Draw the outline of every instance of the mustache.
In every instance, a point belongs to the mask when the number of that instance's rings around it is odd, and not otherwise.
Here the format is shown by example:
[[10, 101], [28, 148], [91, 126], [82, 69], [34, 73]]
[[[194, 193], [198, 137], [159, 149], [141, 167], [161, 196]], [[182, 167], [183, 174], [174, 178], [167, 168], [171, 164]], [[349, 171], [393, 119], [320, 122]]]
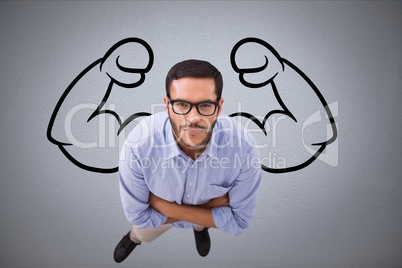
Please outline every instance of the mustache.
[[207, 128], [196, 123], [189, 123], [191, 124], [182, 125], [181, 128], [190, 128], [199, 129], [206, 130]]

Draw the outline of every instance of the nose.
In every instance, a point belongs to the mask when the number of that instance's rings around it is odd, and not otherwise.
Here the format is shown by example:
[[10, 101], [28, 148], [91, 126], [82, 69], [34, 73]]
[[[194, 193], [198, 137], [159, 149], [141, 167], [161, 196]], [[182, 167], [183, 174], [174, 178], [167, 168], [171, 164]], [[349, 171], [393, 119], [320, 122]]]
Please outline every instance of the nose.
[[195, 123], [200, 121], [201, 119], [201, 117], [197, 110], [195, 106], [194, 107], [193, 106], [188, 114], [187, 113], [186, 121], [190, 123]]

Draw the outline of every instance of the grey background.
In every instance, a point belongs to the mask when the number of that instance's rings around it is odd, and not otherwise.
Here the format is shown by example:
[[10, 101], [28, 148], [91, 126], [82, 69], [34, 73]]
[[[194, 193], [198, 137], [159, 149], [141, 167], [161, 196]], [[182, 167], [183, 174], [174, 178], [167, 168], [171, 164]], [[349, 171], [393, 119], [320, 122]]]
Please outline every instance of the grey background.
[[[211, 2], [136, 2], [0, 2], [1, 155], [0, 220], [0, 267], [402, 267], [402, 189], [400, 180], [401, 168], [401, 120], [399, 104], [401, 100], [401, 26], [402, 4], [398, 2], [263, 2]], [[142, 38], [150, 44], [155, 54], [155, 64], [147, 78], [147, 89], [138, 93], [133, 103], [149, 110], [149, 103], [161, 103], [165, 74], [172, 64], [187, 58], [208, 59], [221, 70], [225, 80], [226, 113], [232, 112], [241, 93], [236, 75], [230, 67], [229, 54], [234, 44], [242, 38], [254, 36], [269, 42], [285, 57], [302, 69], [314, 82], [329, 103], [337, 103], [338, 111], [336, 119], [339, 129], [336, 164], [329, 164], [319, 160], [298, 172], [283, 174], [271, 174], [264, 172], [255, 219], [243, 235], [237, 237], [211, 229], [212, 249], [208, 257], [202, 258], [197, 255], [191, 230], [171, 230], [154, 242], [142, 245], [123, 263], [118, 265], [113, 262], [112, 254], [116, 244], [129, 228], [120, 204], [117, 175], [93, 173], [80, 169], [67, 160], [57, 147], [46, 139], [46, 130], [54, 106], [69, 83], [88, 65], [102, 56], [115, 42], [130, 36]], [[259, 99], [250, 95], [257, 105]]]

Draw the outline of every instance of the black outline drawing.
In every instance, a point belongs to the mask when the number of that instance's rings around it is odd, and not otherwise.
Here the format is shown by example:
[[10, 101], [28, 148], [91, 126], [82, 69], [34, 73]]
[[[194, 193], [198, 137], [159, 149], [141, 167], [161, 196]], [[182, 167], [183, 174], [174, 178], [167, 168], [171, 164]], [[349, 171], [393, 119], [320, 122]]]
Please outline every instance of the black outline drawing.
[[279, 53], [270, 45], [266, 42], [260, 39], [251, 37], [240, 40], [238, 43], [236, 43], [231, 52], [230, 59], [232, 67], [235, 72], [239, 73], [239, 81], [245, 86], [249, 88], [260, 88], [271, 84], [275, 96], [282, 109], [283, 110], [272, 110], [266, 114], [262, 122], [253, 115], [246, 112], [237, 112], [229, 115], [232, 117], [242, 116], [252, 121], [262, 130], [265, 135], [267, 135], [265, 124], [269, 117], [274, 114], [283, 114], [291, 118], [294, 122], [298, 122], [296, 118], [286, 106], [282, 100], [274, 81], [274, 80], [278, 73], [269, 78], [264, 82], [256, 84], [247, 82], [244, 78], [244, 74], [255, 73], [262, 72], [269, 64], [268, 59], [265, 55], [265, 62], [263, 66], [255, 68], [242, 69], [238, 68], [235, 58], [238, 49], [243, 45], [247, 43], [256, 43], [261, 45], [268, 49], [276, 58], [280, 62], [283, 72], [285, 69], [285, 65], [292, 69], [306, 81], [318, 97], [328, 116], [331, 126], [333, 134], [331, 138], [324, 142], [311, 144], [314, 146], [319, 146], [315, 154], [301, 164], [285, 168], [271, 168], [262, 164], [262, 169], [267, 172], [274, 173], [283, 173], [296, 171], [306, 167], [316, 160], [323, 151], [325, 150], [326, 146], [334, 142], [337, 138], [337, 129], [335, 121], [331, 111], [323, 96], [311, 80], [298, 68], [289, 61], [280, 57]]
[[122, 66], [119, 61], [120, 55], [116, 58], [115, 64], [120, 71], [128, 73], [136, 73], [141, 75], [140, 79], [136, 82], [130, 84], [124, 83], [113, 78], [110, 74], [106, 72], [107, 76], [110, 78], [110, 82], [107, 88], [104, 96], [96, 109], [86, 121], [89, 122], [98, 115], [105, 114], [110, 114], [115, 117], [120, 126], [117, 132], [117, 135], [132, 121], [139, 117], [152, 115], [150, 113], [144, 112], [139, 112], [132, 115], [122, 122], [122, 120], [116, 112], [109, 110], [102, 110], [111, 92], [113, 85], [115, 84], [121, 87], [128, 88], [134, 88], [140, 86], [145, 80], [145, 74], [151, 70], [154, 60], [154, 55], [152, 49], [147, 42], [139, 38], [131, 37], [132, 38], [127, 38], [120, 41], [111, 47], [104, 56], [91, 64], [80, 73], [71, 83], [63, 93], [55, 107], [50, 120], [47, 131], [47, 137], [49, 141], [57, 145], [59, 148], [68, 159], [77, 166], [85, 170], [102, 173], [113, 173], [118, 171], [118, 167], [110, 168], [93, 167], [80, 162], [73, 157], [64, 147], [74, 145], [72, 144], [59, 141], [52, 137], [52, 131], [56, 117], [63, 103], [67, 96], [78, 82], [83, 77], [94, 68], [99, 65], [99, 70], [102, 71], [103, 65], [110, 55], [118, 48], [129, 43], [138, 43], [145, 47], [148, 53], [149, 59], [148, 65], [143, 69], [130, 68]]
[[[285, 68], [290, 68], [303, 78], [315, 93], [324, 108], [331, 126], [333, 135], [327, 141], [311, 144], [313, 146], [317, 146], [317, 151], [308, 159], [299, 165], [283, 168], [274, 168], [268, 167], [263, 164], [261, 166], [264, 171], [272, 173], [283, 173], [297, 171], [309, 165], [316, 160], [329, 144], [333, 143], [337, 138], [337, 129], [335, 121], [331, 111], [323, 96], [314, 84], [302, 71], [289, 61], [281, 57], [277, 51], [270, 45], [266, 42], [257, 38], [251, 37], [240, 40], [233, 48], [230, 55], [230, 60], [233, 70], [239, 74], [239, 81], [245, 86], [249, 88], [261, 88], [270, 84], [272, 88], [274, 95], [282, 110], [273, 110], [268, 112], [265, 116], [262, 122], [253, 115], [247, 112], [243, 111], [230, 114], [231, 117], [241, 116], [250, 120], [256, 124], [267, 137], [265, 125], [270, 116], [277, 114], [282, 114], [287, 116], [297, 123], [297, 119], [286, 106], [282, 100], [279, 92], [274, 80], [278, 73], [268, 78], [264, 82], [255, 84], [246, 81], [244, 74], [258, 73], [264, 71], [269, 65], [269, 59], [265, 56], [265, 62], [262, 66], [254, 68], [241, 69], [237, 66], [235, 57], [238, 50], [241, 46], [247, 43], [255, 43], [263, 46], [270, 51], [281, 65], [283, 72]], [[149, 59], [148, 65], [143, 69], [130, 68], [122, 66], [119, 61], [120, 55], [116, 57], [115, 64], [119, 70], [125, 73], [133, 73], [140, 74], [140, 79], [134, 83], [124, 83], [116, 79], [106, 72], [110, 80], [106, 92], [95, 111], [91, 114], [87, 120], [89, 122], [98, 115], [105, 114], [109, 114], [115, 117], [120, 126], [117, 132], [117, 136], [132, 121], [139, 117], [152, 115], [147, 112], [138, 112], [130, 116], [123, 122], [116, 112], [103, 109], [106, 102], [110, 95], [112, 89], [115, 84], [121, 87], [128, 88], [136, 88], [145, 82], [145, 74], [151, 70], [154, 60], [154, 55], [150, 46], [142, 39], [131, 37], [120, 41], [111, 47], [103, 57], [95, 61], [87, 67], [74, 79], [63, 93], [61, 97], [57, 103], [51, 116], [47, 130], [47, 137], [50, 142], [57, 145], [66, 157], [77, 166], [88, 171], [103, 173], [113, 173], [118, 171], [118, 167], [110, 168], [95, 167], [87, 165], [78, 161], [66, 150], [65, 146], [72, 146], [73, 144], [59, 141], [52, 136], [52, 131], [56, 117], [65, 99], [74, 87], [87, 73], [98, 66], [101, 72], [103, 65], [110, 55], [118, 48], [127, 43], [138, 43], [145, 47], [148, 53]]]

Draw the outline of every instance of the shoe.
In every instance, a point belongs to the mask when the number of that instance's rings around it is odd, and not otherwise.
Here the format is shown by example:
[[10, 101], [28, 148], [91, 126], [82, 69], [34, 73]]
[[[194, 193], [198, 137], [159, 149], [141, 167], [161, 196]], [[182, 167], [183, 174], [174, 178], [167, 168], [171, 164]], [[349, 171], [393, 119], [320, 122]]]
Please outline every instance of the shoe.
[[114, 258], [115, 262], [119, 263], [125, 260], [128, 256], [134, 249], [137, 245], [141, 245], [133, 242], [130, 238], [130, 232], [128, 232], [120, 241], [117, 245], [114, 251]]
[[197, 231], [193, 229], [194, 231], [195, 238], [197, 251], [198, 251], [199, 255], [203, 257], [207, 256], [210, 250], [211, 242], [210, 237], [208, 231], [209, 228], [205, 228], [201, 231]]

